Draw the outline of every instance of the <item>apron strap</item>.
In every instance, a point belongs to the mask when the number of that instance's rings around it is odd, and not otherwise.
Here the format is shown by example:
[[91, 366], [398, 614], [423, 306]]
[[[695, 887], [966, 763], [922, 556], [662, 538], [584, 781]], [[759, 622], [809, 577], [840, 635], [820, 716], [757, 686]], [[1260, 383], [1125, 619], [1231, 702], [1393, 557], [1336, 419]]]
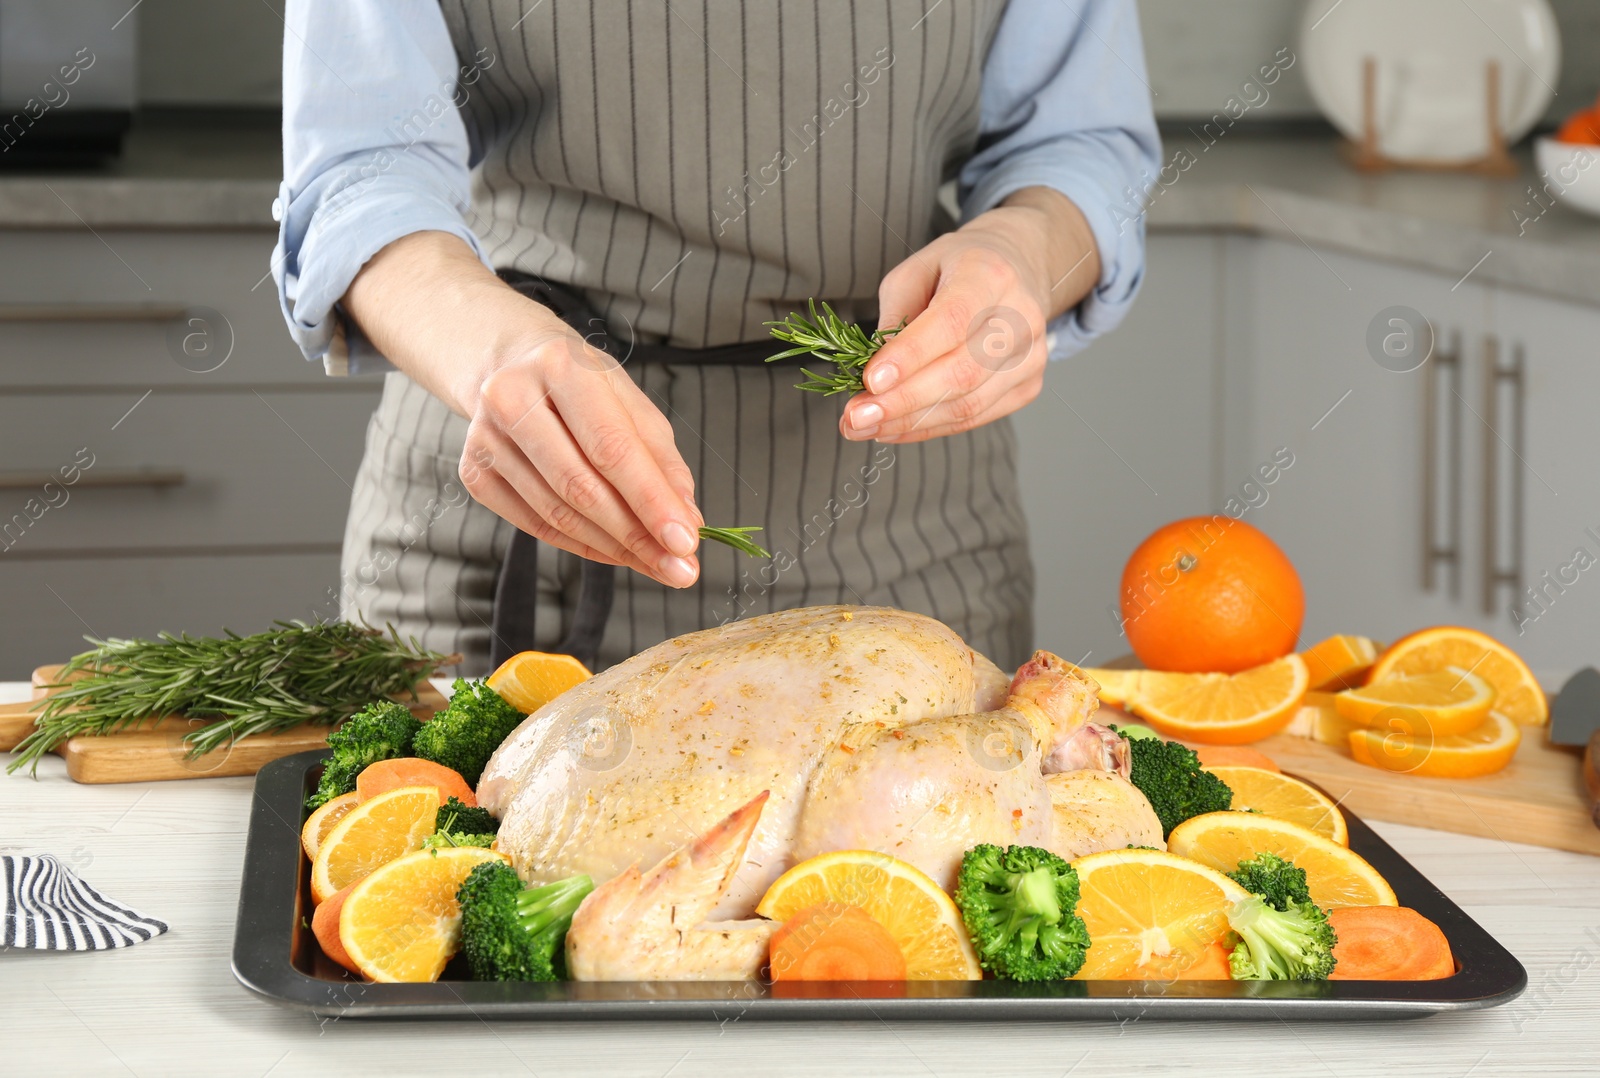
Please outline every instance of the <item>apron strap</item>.
[[[537, 571], [539, 542], [533, 537], [516, 529], [506, 552], [494, 594], [490, 656], [491, 666], [496, 668], [517, 652], [536, 649], [535, 624], [538, 582]], [[615, 566], [584, 559], [581, 563], [578, 601], [567, 636], [555, 647], [556, 652], [570, 655], [594, 670], [615, 595]]]

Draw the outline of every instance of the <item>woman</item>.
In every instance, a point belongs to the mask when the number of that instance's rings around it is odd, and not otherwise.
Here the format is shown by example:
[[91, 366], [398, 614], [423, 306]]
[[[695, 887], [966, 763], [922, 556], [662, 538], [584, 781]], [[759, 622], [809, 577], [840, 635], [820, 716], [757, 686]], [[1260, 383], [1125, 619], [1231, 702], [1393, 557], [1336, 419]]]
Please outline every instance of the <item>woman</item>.
[[[1142, 276], [1143, 229], [1119, 226], [1158, 157], [1133, 0], [673, 0], [669, 3], [562, 0], [348, 0], [339, 4], [289, 3], [285, 44], [285, 173], [275, 270], [289, 327], [305, 353], [338, 374], [390, 369], [355, 490], [345, 539], [343, 611], [465, 655], [469, 674], [517, 647], [575, 650], [604, 666], [668, 637], [751, 613], [817, 603], [880, 603], [933, 614], [1003, 666], [1019, 664], [1031, 645], [1031, 573], [1008, 415], [1037, 396], [1048, 355], [1066, 356], [1122, 318]], [[761, 362], [778, 348], [764, 328], [816, 297], [869, 328], [906, 326], [875, 355], [855, 396], [802, 393], [797, 369]], [[771, 563], [697, 541], [706, 524], [761, 527]], [[964, 224], [952, 231], [937, 192], [953, 176]]]

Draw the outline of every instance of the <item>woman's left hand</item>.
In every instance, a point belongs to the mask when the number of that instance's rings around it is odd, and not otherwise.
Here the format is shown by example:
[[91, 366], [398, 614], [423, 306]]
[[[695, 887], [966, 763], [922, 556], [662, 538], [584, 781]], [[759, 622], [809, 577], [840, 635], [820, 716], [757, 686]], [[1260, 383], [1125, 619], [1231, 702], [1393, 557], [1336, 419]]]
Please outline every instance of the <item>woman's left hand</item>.
[[1011, 195], [1002, 206], [976, 217], [963, 228], [940, 237], [890, 271], [879, 288], [880, 326], [908, 325], [880, 349], [863, 372], [867, 390], [851, 399], [841, 420], [841, 432], [847, 439], [907, 444], [966, 431], [1014, 412], [1032, 401], [1041, 391], [1047, 356], [1046, 321], [1076, 304], [1100, 278], [1099, 257], [1088, 223], [1072, 201], [1046, 188], [1028, 188]]

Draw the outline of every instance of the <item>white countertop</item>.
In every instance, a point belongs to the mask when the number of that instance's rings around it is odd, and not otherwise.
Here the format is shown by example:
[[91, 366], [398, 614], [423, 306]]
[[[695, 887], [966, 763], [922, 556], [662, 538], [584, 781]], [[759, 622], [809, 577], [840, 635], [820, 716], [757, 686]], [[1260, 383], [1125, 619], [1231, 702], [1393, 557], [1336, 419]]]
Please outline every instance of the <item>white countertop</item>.
[[1386, 824], [1375, 829], [1511, 950], [1527, 966], [1531, 986], [1520, 999], [1499, 1009], [1391, 1023], [1082, 1022], [1069, 1024], [775, 1023], [744, 1020], [637, 1023], [396, 1022], [318, 1018], [265, 1004], [235, 982], [229, 964], [252, 781], [242, 778], [81, 787], [66, 778], [63, 762], [51, 756], [39, 767], [39, 779], [0, 775], [0, 845], [59, 856], [105, 894], [170, 923], [169, 933], [123, 951], [87, 953], [0, 951], [0, 1013], [6, 1017], [0, 1070], [15, 1074], [249, 1075], [482, 1074], [683, 1076], [697, 1074], [1037, 1075], [1048, 1078], [1157, 1074], [1184, 1069], [1234, 1076], [1352, 1076], [1401, 1071], [1408, 1076], [1593, 1075], [1598, 1067], [1593, 1031], [1600, 1008], [1600, 858]]

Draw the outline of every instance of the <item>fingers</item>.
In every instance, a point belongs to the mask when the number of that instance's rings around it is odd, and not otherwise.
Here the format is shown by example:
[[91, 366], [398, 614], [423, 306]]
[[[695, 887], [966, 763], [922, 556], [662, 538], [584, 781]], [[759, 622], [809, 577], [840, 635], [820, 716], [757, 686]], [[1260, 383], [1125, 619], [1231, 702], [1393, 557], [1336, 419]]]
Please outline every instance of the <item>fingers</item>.
[[[692, 478], [672, 442], [670, 424], [613, 364], [585, 363], [586, 347], [574, 340], [555, 343], [535, 361], [501, 370], [483, 385], [480, 414], [474, 418], [475, 443], [503, 456], [491, 471], [498, 474], [532, 514], [575, 543], [600, 552], [609, 560], [630, 564], [672, 587], [687, 587], [699, 577], [694, 558], [701, 518], [692, 504]], [[499, 492], [494, 483], [483, 484], [491, 496]], [[519, 512], [513, 522], [526, 523], [526, 515]]]
[[483, 470], [467, 485], [474, 499], [522, 531], [544, 542], [593, 561], [609, 564], [624, 564], [619, 560], [564, 535], [534, 512], [523, 497], [503, 478], [490, 470]]
[[671, 423], [654, 403], [629, 380], [626, 389], [621, 395], [624, 405], [628, 408], [642, 439], [655, 456], [656, 461], [669, 483], [685, 502], [694, 516], [696, 529], [706, 523], [694, 500], [695, 490], [693, 476], [677, 447]]
[[[1014, 284], [1017, 273], [1003, 257], [988, 250], [970, 249], [950, 258], [920, 312], [879, 350], [866, 371], [867, 392], [854, 397], [847, 407], [841, 429], [846, 437], [858, 440], [879, 436], [892, 424], [910, 414], [929, 407], [952, 387], [922, 381], [916, 394], [907, 391], [920, 374], [958, 354], [970, 352], [969, 340], [977, 329], [978, 317], [998, 304]], [[970, 354], [950, 370], [956, 395], [971, 391], [993, 372]], [[917, 288], [929, 280], [926, 270], [920, 275], [910, 270], [934, 251], [930, 248], [895, 270], [891, 277], [905, 271], [906, 284], [895, 284], [894, 296], [915, 299], [921, 295]]]
[[[583, 556], [613, 564], [621, 564], [655, 577], [661, 551], [649, 551], [643, 556], [627, 549], [616, 537], [563, 501], [515, 443], [501, 431], [483, 429], [471, 435], [474, 445], [468, 454], [480, 462], [489, 461], [490, 467], [477, 469], [490, 478], [481, 485], [475, 481], [468, 484], [475, 498], [529, 534]], [[464, 463], [462, 471], [464, 479], [471, 473]]]
[[[891, 342], [907, 333], [910, 325], [925, 311], [936, 291], [940, 278], [936, 256], [930, 258], [931, 252], [915, 252], [887, 274], [879, 286], [879, 329], [908, 325]], [[905, 375], [908, 363], [913, 363], [916, 357], [900, 358], [897, 347], [886, 345], [869, 362], [863, 373], [864, 384], [873, 392], [885, 392]], [[861, 424], [862, 430], [871, 423], [869, 415]]]
[[[680, 558], [692, 555], [697, 545], [697, 516], [666, 474], [630, 410], [623, 405], [614, 386], [579, 378], [555, 386], [552, 401], [581, 458], [584, 468], [564, 460], [565, 470], [554, 476], [545, 472], [560, 494], [634, 548], [627, 538], [634, 521], [641, 523], [647, 536]], [[659, 431], [652, 434], [660, 445]]]
[[910, 444], [966, 432], [994, 421], [1021, 409], [1036, 399], [1042, 387], [1042, 377], [1012, 388], [971, 417], [962, 419], [930, 413], [929, 421], [911, 424], [903, 434], [879, 437], [878, 441], [888, 444]]
[[[658, 468], [642, 481], [655, 485], [650, 496], [658, 508], [655, 527], [639, 516], [617, 485], [619, 473], [638, 468], [650, 454], [618, 405], [613, 411], [595, 409], [603, 418], [560, 415], [553, 409], [536, 410], [515, 434], [519, 446], [536, 445], [538, 454], [528, 457], [561, 504], [547, 518], [559, 529], [571, 535], [587, 518], [645, 564], [648, 573], [671, 587], [689, 587], [698, 576], [698, 566], [690, 559], [697, 542], [696, 526], [689, 526], [687, 508]], [[660, 530], [691, 552], [687, 558], [668, 547], [656, 537]], [[659, 508], [670, 502], [677, 518], [668, 518]]]

